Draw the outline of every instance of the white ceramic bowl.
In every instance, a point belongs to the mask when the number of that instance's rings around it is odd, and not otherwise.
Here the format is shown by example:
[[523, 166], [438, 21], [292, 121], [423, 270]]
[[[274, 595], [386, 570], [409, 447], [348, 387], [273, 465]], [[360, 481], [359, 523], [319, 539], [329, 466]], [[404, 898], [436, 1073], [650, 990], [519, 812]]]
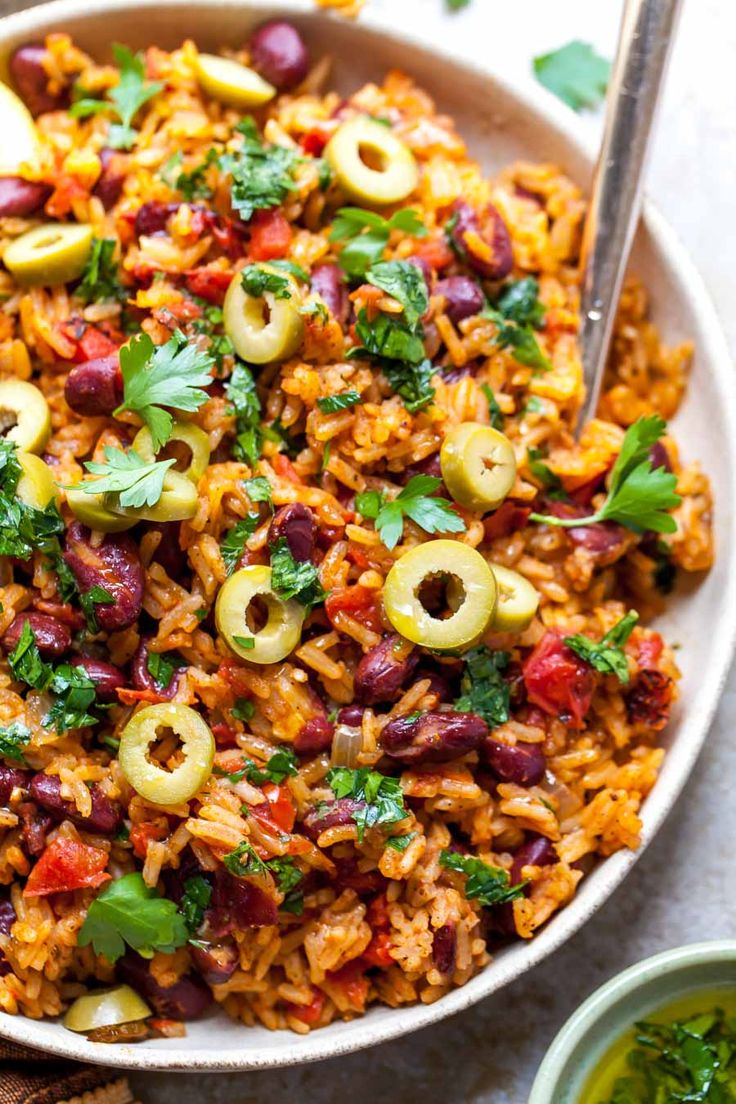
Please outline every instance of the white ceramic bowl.
[[[295, 18], [315, 53], [330, 52], [335, 58], [334, 84], [347, 91], [397, 65], [413, 75], [457, 121], [475, 156], [491, 171], [518, 157], [556, 161], [583, 184], [588, 180], [592, 161], [576, 134], [574, 115], [539, 89], [514, 90], [492, 75], [455, 59], [439, 47], [427, 48], [406, 36], [392, 36], [371, 25], [371, 16], [357, 24], [316, 12], [309, 0], [273, 4], [259, 0], [60, 0], [0, 20], [0, 74], [12, 48], [52, 31], [69, 31], [80, 45], [101, 59], [108, 55], [110, 42], [120, 41], [136, 48], [152, 43], [171, 48], [189, 36], [206, 50], [245, 40], [250, 27], [276, 13]], [[651, 289], [653, 315], [670, 343], [692, 336], [697, 352], [689, 396], [674, 425], [685, 458], [699, 458], [713, 480], [716, 492], [718, 557], [713, 571], [672, 604], [661, 626], [670, 640], [681, 642], [682, 694], [668, 733], [669, 753], [660, 777], [643, 810], [643, 847], [650, 841], [676, 801], [706, 735], [729, 666], [736, 627], [736, 406], [733, 374], [725, 341], [703, 284], [671, 230], [650, 207], [638, 237], [633, 266]], [[385, 1041], [436, 1022], [493, 993], [546, 957], [581, 927], [614, 890], [634, 864], [639, 853], [620, 852], [602, 863], [583, 882], [574, 900], [529, 943], [519, 943], [501, 952], [480, 975], [434, 1004], [397, 1009], [375, 1008], [364, 1017], [303, 1036], [240, 1026], [215, 1013], [189, 1026], [186, 1038], [113, 1046], [91, 1043], [65, 1030], [60, 1024], [0, 1015], [0, 1035], [54, 1054], [127, 1068], [239, 1070], [272, 1067], [327, 1058]]]

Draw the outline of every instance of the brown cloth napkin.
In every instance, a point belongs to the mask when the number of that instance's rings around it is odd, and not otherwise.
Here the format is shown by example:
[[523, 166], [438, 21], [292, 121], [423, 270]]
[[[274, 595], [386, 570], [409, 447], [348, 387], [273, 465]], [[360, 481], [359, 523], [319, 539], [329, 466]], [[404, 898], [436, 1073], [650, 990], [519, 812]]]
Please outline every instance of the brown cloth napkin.
[[41, 1052], [0, 1040], [0, 1104], [136, 1104], [126, 1078], [110, 1068], [79, 1065], [50, 1057]]

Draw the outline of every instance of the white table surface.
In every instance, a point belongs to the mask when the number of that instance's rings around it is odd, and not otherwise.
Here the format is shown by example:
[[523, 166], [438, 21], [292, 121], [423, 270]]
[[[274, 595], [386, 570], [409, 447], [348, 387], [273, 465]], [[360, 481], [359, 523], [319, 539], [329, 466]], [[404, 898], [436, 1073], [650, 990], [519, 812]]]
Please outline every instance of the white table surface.
[[[662, 831], [625, 882], [590, 923], [549, 960], [499, 994], [444, 1023], [372, 1050], [300, 1068], [234, 1075], [131, 1074], [131, 1081], [144, 1104], [179, 1104], [183, 1090], [190, 1104], [264, 1104], [275, 1100], [308, 1104], [333, 1104], [349, 1099], [351, 1104], [413, 1104], [422, 1099], [450, 1104], [523, 1104], [544, 1051], [565, 1019], [597, 985], [628, 965], [651, 954], [690, 941], [736, 937], [736, 915], [730, 863], [736, 831], [736, 804], [729, 784], [736, 775], [736, 741], [730, 721], [736, 708], [736, 673], [733, 669], [713, 729], [691, 780]], [[648, 190], [688, 248], [711, 290], [732, 350], [736, 354], [736, 234], [733, 227], [736, 198], [736, 127], [733, 114], [736, 55], [736, 12], [730, 0], [686, 0], [648, 175]], [[458, 56], [467, 56], [516, 81], [529, 81], [531, 58], [578, 37], [594, 44], [602, 55], [613, 56], [621, 0], [473, 0], [462, 13], [447, 14], [443, 0], [368, 0], [369, 19], [390, 27], [413, 26], [430, 41], [451, 42]], [[587, 113], [578, 123], [592, 136], [600, 126], [600, 113]], [[22, 0], [0, 0], [0, 13], [23, 6]]]

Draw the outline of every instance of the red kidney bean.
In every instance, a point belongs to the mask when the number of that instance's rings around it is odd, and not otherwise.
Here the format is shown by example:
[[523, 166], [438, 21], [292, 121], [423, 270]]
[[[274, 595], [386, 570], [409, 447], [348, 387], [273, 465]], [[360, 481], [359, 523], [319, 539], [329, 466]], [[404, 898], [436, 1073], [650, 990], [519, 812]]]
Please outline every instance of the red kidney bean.
[[536, 786], [544, 777], [546, 766], [545, 756], [541, 744], [530, 744], [518, 743], [512, 746], [495, 740], [488, 736], [480, 745], [480, 757], [498, 781], [515, 783], [521, 786]]
[[[453, 213], [456, 217], [450, 236], [458, 251], [472, 269], [484, 278], [496, 280], [502, 279], [509, 274], [513, 266], [513, 256], [510, 235], [501, 215], [493, 205], [487, 204], [482, 218], [464, 200], [458, 199], [453, 205]], [[491, 250], [491, 259], [473, 253], [465, 238], [467, 232], [476, 233]]]
[[106, 210], [110, 210], [117, 202], [121, 196], [126, 173], [123, 158], [118, 152], [108, 148], [103, 148], [99, 154], [101, 165], [101, 173], [93, 190], [94, 195], [98, 197]]
[[354, 679], [355, 696], [361, 703], [368, 704], [389, 701], [397, 696], [404, 682], [411, 676], [418, 662], [418, 657], [406, 642], [397, 634], [391, 634], [367, 652], [361, 659], [356, 669]]
[[280, 91], [292, 88], [303, 81], [308, 71], [309, 61], [307, 49], [299, 32], [292, 24], [285, 21], [276, 20], [265, 23], [254, 32], [249, 44], [252, 64], [257, 71]]
[[108, 356], [82, 362], [71, 369], [65, 383], [64, 393], [67, 404], [78, 414], [85, 416], [110, 415], [123, 400], [123, 381], [118, 354]]
[[559, 859], [551, 841], [542, 835], [530, 834], [523, 844], [515, 852], [513, 862], [509, 872], [510, 881], [512, 885], [518, 884], [523, 878], [522, 869], [527, 865], [544, 866], [555, 864]]
[[389, 722], [381, 732], [381, 747], [385, 754], [403, 763], [410, 764], [429, 762], [447, 762], [478, 748], [488, 731], [487, 723], [476, 714], [452, 711], [442, 712], [427, 712], [417, 718], [412, 716], [397, 718]]
[[[0, 933], [6, 936], [10, 936], [11, 928], [17, 918], [14, 907], [9, 897], [2, 891], [0, 891]], [[0, 977], [6, 976], [12, 972], [11, 968], [3, 952], [0, 949]]]
[[212, 1003], [212, 995], [209, 989], [197, 975], [188, 974], [169, 987], [162, 987], [150, 973], [150, 967], [147, 961], [132, 951], [128, 951], [116, 964], [116, 972], [121, 981], [131, 986], [151, 1005], [159, 1016], [179, 1020], [193, 1020], [202, 1015]]
[[387, 879], [376, 869], [365, 871], [360, 870], [355, 857], [339, 857], [333, 854], [332, 859], [336, 868], [335, 874], [331, 876], [330, 883], [335, 887], [352, 889], [361, 897], [373, 897], [377, 894], [384, 892], [388, 884]]
[[0, 764], [0, 806], [6, 805], [10, 798], [13, 789], [17, 787], [26, 790], [29, 788], [32, 776], [31, 772], [23, 769]]
[[436, 294], [444, 296], [446, 302], [445, 311], [453, 322], [457, 323], [468, 317], [478, 314], [484, 305], [484, 299], [482, 291], [475, 281], [468, 277], [460, 275], [456, 275], [445, 278], [438, 283], [435, 290]]
[[349, 304], [348, 294], [340, 268], [336, 264], [326, 263], [315, 266], [311, 274], [311, 287], [323, 300], [336, 320], [344, 325], [348, 318]]
[[74, 802], [61, 798], [61, 782], [58, 776], [40, 772], [33, 777], [30, 786], [31, 798], [50, 813], [56, 820], [69, 819], [77, 826], [89, 831], [107, 835], [113, 834], [119, 829], [123, 819], [122, 811], [119, 805], [103, 794], [98, 785], [94, 783], [89, 787], [92, 804], [92, 811], [88, 817], [80, 814]]
[[264, 891], [260, 886], [249, 880], [235, 877], [219, 868], [215, 875], [214, 887], [209, 907], [205, 915], [207, 930], [216, 938], [221, 938], [236, 930], [242, 930], [249, 927], [261, 927], [276, 924], [278, 919], [278, 910], [275, 900]]
[[337, 715], [337, 723], [348, 726], [356, 727], [360, 727], [362, 723], [362, 719], [365, 709], [363, 706], [352, 704], [354, 705], [345, 706], [340, 709]]
[[627, 718], [631, 724], [642, 723], [657, 731], [661, 730], [667, 724], [674, 692], [673, 679], [657, 669], [645, 669], [640, 672], [632, 686], [625, 694], [625, 699]]
[[439, 701], [450, 701], [453, 696], [449, 680], [439, 671], [420, 668], [416, 671], [415, 679], [418, 681], [427, 679], [431, 682], [427, 692], [435, 694]]
[[307, 720], [294, 739], [294, 749], [298, 754], [303, 755], [317, 754], [330, 748], [334, 734], [335, 726], [329, 720], [326, 714], [318, 715]]
[[44, 659], [53, 659], [61, 657], [71, 647], [72, 639], [69, 627], [57, 618], [41, 613], [23, 613], [18, 614], [2, 637], [2, 647], [8, 652], [12, 651], [17, 645], [25, 624], [28, 623], [34, 634], [39, 652]]
[[22, 822], [22, 839], [25, 850], [32, 856], [38, 856], [46, 849], [46, 837], [53, 824], [53, 819], [50, 815], [39, 810], [34, 801], [20, 803], [18, 809]]
[[193, 965], [197, 971], [208, 985], [217, 985], [228, 981], [237, 968], [239, 960], [238, 948], [233, 940], [225, 942], [215, 943], [205, 943], [201, 940], [190, 946], [190, 951]]
[[455, 970], [457, 934], [455, 924], [451, 922], [440, 927], [434, 932], [432, 948], [433, 961], [437, 970], [444, 975], [451, 975]]
[[354, 814], [365, 808], [366, 802], [345, 797], [332, 802], [321, 804], [310, 809], [304, 818], [302, 825], [304, 831], [310, 838], [315, 839], [327, 828], [346, 825], [354, 822]]
[[272, 519], [268, 533], [268, 541], [272, 546], [279, 540], [284, 539], [294, 559], [300, 562], [310, 562], [313, 556], [316, 528], [313, 513], [309, 507], [299, 502], [295, 502], [279, 508]]
[[46, 184], [28, 181], [16, 176], [0, 177], [0, 217], [26, 217], [34, 213], [40, 208], [51, 193], [51, 189]]
[[138, 647], [131, 660], [131, 679], [136, 690], [148, 690], [153, 692], [163, 701], [171, 700], [175, 696], [181, 677], [181, 669], [175, 669], [168, 686], [165, 687], [155, 679], [148, 668], [149, 651], [148, 644], [151, 638], [147, 637], [141, 639]]
[[139, 208], [136, 214], [134, 226], [136, 235], [140, 237], [142, 235], [150, 236], [165, 231], [169, 217], [178, 209], [178, 204], [165, 204], [159, 201], [147, 201]]
[[27, 44], [16, 50], [10, 58], [9, 69], [11, 77], [21, 98], [34, 116], [63, 108], [68, 103], [68, 94], [65, 89], [53, 96], [48, 90], [49, 79], [43, 64], [46, 54], [45, 46], [37, 44]]
[[90, 531], [76, 521], [67, 530], [64, 558], [74, 575], [80, 591], [84, 594], [97, 584], [113, 595], [114, 602], [108, 605], [100, 604], [95, 605], [96, 618], [101, 629], [110, 632], [125, 628], [136, 621], [141, 611], [144, 585], [144, 574], [137, 545], [128, 534], [107, 534], [99, 545], [94, 548], [90, 539]]
[[664, 468], [667, 472], [673, 472], [672, 463], [667, 449], [663, 443], [658, 440], [651, 447], [649, 451], [649, 458], [652, 469]]
[[71, 661], [72, 665], [81, 668], [94, 683], [98, 698], [104, 702], [118, 702], [117, 690], [126, 686], [127, 682], [126, 677], [120, 669], [109, 662], [86, 656], [76, 656]]

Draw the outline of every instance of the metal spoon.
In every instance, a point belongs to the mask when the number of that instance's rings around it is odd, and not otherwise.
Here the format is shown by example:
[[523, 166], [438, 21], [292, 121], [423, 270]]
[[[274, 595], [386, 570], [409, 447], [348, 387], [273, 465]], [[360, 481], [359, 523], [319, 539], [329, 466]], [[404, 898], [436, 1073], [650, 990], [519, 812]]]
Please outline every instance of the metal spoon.
[[596, 412], [619, 296], [640, 211], [644, 163], [681, 0], [625, 0], [617, 53], [610, 79], [603, 136], [583, 236], [581, 255], [582, 280], [580, 341], [586, 393], [577, 422], [577, 433]]

